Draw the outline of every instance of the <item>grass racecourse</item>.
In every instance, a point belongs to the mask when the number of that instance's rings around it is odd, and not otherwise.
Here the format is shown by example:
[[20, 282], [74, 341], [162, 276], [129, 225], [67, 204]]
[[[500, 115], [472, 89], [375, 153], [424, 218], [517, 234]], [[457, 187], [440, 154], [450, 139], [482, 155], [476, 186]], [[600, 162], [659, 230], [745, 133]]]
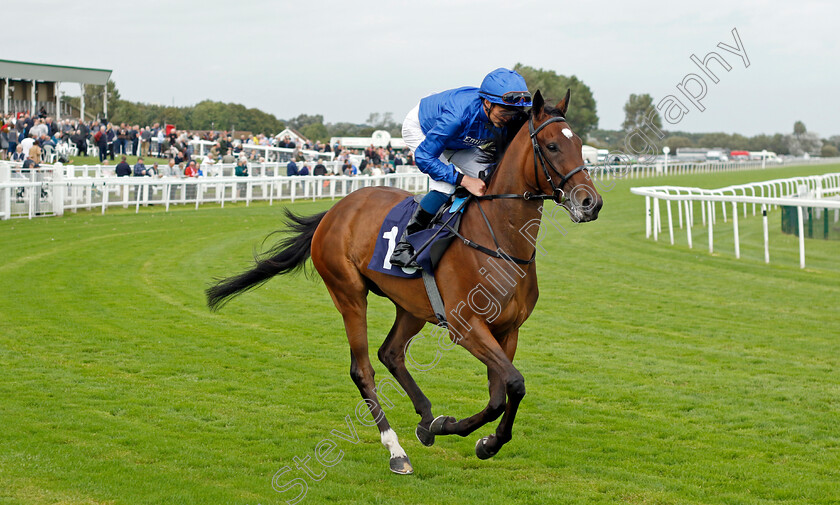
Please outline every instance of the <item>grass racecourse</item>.
[[[781, 234], [779, 212], [771, 213], [771, 265], [764, 265], [760, 217], [741, 218], [742, 260], [734, 259], [731, 222], [715, 226], [715, 255], [708, 253], [705, 227], [695, 226], [693, 251], [680, 229], [676, 246], [644, 239], [644, 199], [628, 193], [632, 185], [674, 184], [707, 187], [840, 170], [838, 165], [627, 181], [604, 193], [605, 204], [598, 222], [566, 226], [566, 235], [549, 226], [538, 263], [541, 295], [536, 311], [521, 331], [516, 364], [526, 378], [527, 392], [514, 425], [514, 438], [495, 458], [482, 462], [474, 456], [475, 440], [494, 431], [495, 422], [466, 438], [438, 437], [435, 447], [422, 447], [412, 434], [418, 419], [407, 397], [391, 394], [394, 406], [385, 410], [414, 466], [414, 476], [392, 475], [376, 429], [362, 425], [354, 413], [360, 397], [349, 376], [349, 353], [341, 320], [319, 278], [279, 277], [212, 314], [205, 307], [203, 291], [212, 278], [240, 272], [264, 237], [280, 226], [281, 205], [176, 208], [168, 214], [158, 208], [80, 212], [63, 218], [0, 221], [0, 504], [281, 504], [300, 495], [304, 504], [599, 504], [828, 504], [840, 501], [840, 242], [806, 240], [807, 270], [799, 269], [797, 238]], [[459, 347], [443, 354], [435, 369], [414, 375], [439, 414], [466, 417], [484, 408], [487, 398], [485, 369]], [[369, 323], [372, 356], [390, 327], [394, 313], [389, 302], [371, 295]], [[316, 447], [324, 438], [335, 442], [331, 468], [315, 462]], [[315, 213], [332, 205], [327, 201], [292, 204], [297, 213]], [[418, 345], [418, 360], [431, 359], [435, 348], [428, 338]], [[295, 467], [306, 458], [314, 478]], [[376, 361], [377, 380], [390, 376]]]

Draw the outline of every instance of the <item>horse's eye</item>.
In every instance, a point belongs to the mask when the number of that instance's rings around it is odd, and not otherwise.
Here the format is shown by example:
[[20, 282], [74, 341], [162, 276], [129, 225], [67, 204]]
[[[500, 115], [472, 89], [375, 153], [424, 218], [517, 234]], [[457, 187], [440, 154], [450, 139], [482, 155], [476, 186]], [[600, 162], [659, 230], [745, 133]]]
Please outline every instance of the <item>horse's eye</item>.
[[555, 152], [558, 150], [558, 146], [556, 144], [552, 143], [547, 145], [547, 149], [550, 151]]

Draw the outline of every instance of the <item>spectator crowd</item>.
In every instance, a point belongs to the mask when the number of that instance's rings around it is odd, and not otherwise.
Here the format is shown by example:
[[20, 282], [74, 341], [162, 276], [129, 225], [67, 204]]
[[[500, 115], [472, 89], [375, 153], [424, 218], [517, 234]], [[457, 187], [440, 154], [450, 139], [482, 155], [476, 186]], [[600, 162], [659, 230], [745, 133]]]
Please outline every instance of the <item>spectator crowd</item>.
[[[397, 166], [414, 164], [411, 153], [387, 147], [370, 146], [364, 150], [344, 148], [339, 142], [332, 146], [318, 141], [298, 145], [288, 136], [240, 135], [236, 138], [230, 132], [203, 132], [200, 136], [186, 131], [170, 130], [158, 123], [145, 126], [112, 123], [105, 119], [86, 121], [75, 119], [54, 120], [43, 112], [35, 117], [25, 113], [3, 116], [0, 128], [0, 159], [21, 162], [24, 168], [35, 167], [46, 160], [68, 162], [71, 152], [82, 156], [96, 152], [102, 165], [120, 158], [115, 170], [117, 176], [166, 176], [189, 177], [214, 174], [218, 164], [234, 164], [236, 176], [249, 176], [248, 164], [265, 162], [266, 147], [286, 149], [282, 152], [272, 152], [275, 161], [287, 162], [287, 175], [380, 175], [394, 172]], [[209, 147], [207, 154], [197, 157], [194, 140], [204, 141]], [[329, 170], [321, 159], [320, 153], [334, 153], [334, 163]], [[127, 161], [128, 156], [140, 157], [132, 168]], [[148, 167], [143, 160], [157, 159]]]

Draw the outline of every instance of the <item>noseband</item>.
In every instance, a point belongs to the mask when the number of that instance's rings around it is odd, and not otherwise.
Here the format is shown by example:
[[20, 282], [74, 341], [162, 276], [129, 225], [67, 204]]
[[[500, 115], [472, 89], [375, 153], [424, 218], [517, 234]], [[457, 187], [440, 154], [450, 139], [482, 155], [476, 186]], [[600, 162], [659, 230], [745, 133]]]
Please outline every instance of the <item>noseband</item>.
[[[534, 154], [534, 165], [535, 181], [539, 181], [538, 168], [537, 160], [542, 167], [545, 176], [552, 189], [552, 195], [530, 195], [526, 193], [523, 195], [526, 200], [538, 198], [546, 199], [550, 198], [559, 204], [564, 201], [565, 195], [563, 188], [568, 181], [577, 173], [587, 169], [584, 165], [578, 166], [565, 175], [561, 174], [551, 163], [545, 156], [537, 140], [537, 134], [549, 124], [559, 122], [566, 122], [565, 118], [561, 116], [556, 116], [547, 120], [537, 127], [534, 127], [533, 114], [529, 118], [529, 133], [532, 143]], [[549, 166], [560, 178], [559, 184], [556, 186], [548, 170]]]

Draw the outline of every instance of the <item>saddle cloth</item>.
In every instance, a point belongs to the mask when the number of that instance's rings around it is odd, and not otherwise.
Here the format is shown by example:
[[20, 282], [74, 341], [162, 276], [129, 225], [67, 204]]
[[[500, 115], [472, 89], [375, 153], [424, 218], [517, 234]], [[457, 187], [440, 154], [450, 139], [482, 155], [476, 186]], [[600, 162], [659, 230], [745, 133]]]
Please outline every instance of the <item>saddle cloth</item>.
[[[419, 204], [414, 197], [408, 197], [389, 211], [384, 220], [377, 236], [373, 255], [368, 267], [371, 270], [404, 278], [421, 278], [421, 271], [417, 269], [401, 267], [391, 264], [389, 260], [397, 242], [402, 238], [404, 229]], [[448, 246], [455, 237], [445, 228], [435, 236], [434, 241], [421, 252], [417, 259], [419, 266], [428, 272], [432, 272]], [[444, 209], [441, 215], [431, 227], [408, 236], [409, 243], [417, 250], [431, 238], [455, 212], [461, 212], [464, 206], [462, 199], [456, 199], [450, 207]], [[457, 230], [461, 216], [457, 216], [448, 224]]]

